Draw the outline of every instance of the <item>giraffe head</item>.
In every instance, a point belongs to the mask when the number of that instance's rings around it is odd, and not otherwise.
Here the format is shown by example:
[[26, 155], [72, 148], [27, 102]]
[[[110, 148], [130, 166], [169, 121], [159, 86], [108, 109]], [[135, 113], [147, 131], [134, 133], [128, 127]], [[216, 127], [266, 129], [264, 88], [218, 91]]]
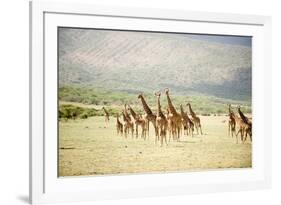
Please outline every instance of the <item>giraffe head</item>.
[[142, 98], [143, 97], [143, 93], [142, 92], [138, 95], [138, 99]]
[[189, 101], [186, 105], [189, 106], [191, 105]]
[[155, 92], [155, 96], [160, 97], [161, 96], [161, 92], [159, 91], [157, 92]]
[[169, 93], [169, 88], [165, 88], [164, 92], [165, 92], [167, 96]]
[[127, 105], [128, 107], [127, 111], [128, 109], [129, 111], [133, 109], [131, 107], [129, 104]]
[[169, 107], [166, 107], [167, 114], [171, 113], [170, 112]]

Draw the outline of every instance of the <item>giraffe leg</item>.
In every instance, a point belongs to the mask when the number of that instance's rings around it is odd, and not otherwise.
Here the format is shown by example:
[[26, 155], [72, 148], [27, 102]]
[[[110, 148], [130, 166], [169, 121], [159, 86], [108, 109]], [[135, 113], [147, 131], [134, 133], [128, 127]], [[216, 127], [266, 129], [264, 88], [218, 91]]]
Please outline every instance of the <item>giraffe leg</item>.
[[148, 132], [147, 134], [149, 139], [149, 126], [150, 122], [148, 120], [147, 124], [147, 128]]
[[144, 136], [143, 137], [145, 141], [147, 129], [146, 127], [146, 123], [144, 121], [143, 128], [144, 132]]
[[241, 142], [244, 143], [243, 136], [244, 138], [244, 129], [239, 133], [241, 133], [240, 138], [241, 136]]
[[[155, 135], [155, 146], [157, 143], [157, 139], [158, 141], [157, 136], [157, 135]], [[158, 129], [157, 127], [156, 129]]]
[[236, 144], [238, 144], [238, 135], [241, 131], [241, 130], [240, 128], [236, 134]]
[[163, 145], [163, 136], [164, 138], [163, 133], [161, 129], [161, 138], [160, 136], [161, 140], [161, 148]]
[[127, 138], [127, 128], [125, 124], [124, 131], [125, 138]]
[[169, 128], [169, 141], [170, 143], [171, 135], [171, 128]]
[[203, 134], [201, 124], [200, 122], [199, 126], [201, 134], [202, 136]]
[[252, 133], [249, 134], [250, 138], [251, 143], [252, 141]]
[[141, 138], [145, 138], [145, 125], [142, 125], [142, 134]]
[[132, 134], [131, 135], [133, 140], [134, 136], [134, 126], [135, 125], [131, 124], [131, 130]]
[[177, 126], [177, 141], [180, 141], [180, 134], [181, 130], [179, 126]]
[[159, 130], [157, 128], [156, 123], [157, 122], [153, 121], [152, 122], [155, 132], [155, 137], [156, 135], [159, 141]]
[[167, 139], [166, 132], [165, 130], [165, 135], [164, 135], [166, 146], [168, 146]]
[[248, 136], [247, 132], [245, 132], [245, 136], [243, 142], [244, 144], [247, 139], [247, 135]]
[[199, 135], [198, 129], [198, 125], [199, 124], [195, 123], [196, 131], [197, 131], [197, 135]]
[[138, 137], [138, 124], [136, 123], [135, 122], [136, 126], [136, 140]]

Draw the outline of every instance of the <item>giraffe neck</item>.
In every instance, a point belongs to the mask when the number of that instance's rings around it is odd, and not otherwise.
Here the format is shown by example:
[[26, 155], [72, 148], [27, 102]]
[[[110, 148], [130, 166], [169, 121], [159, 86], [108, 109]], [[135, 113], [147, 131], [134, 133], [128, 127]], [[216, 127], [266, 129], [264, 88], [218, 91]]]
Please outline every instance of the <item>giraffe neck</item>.
[[229, 104], [229, 115], [233, 114], [233, 110], [232, 112], [231, 107]]
[[244, 123], [249, 124], [250, 124], [248, 118], [244, 115], [240, 109], [239, 107], [238, 110], [240, 116]]
[[160, 100], [160, 96], [157, 96], [157, 116], [162, 117], [160, 118], [165, 118], [165, 116], [162, 111], [161, 109]]
[[141, 96], [141, 100], [144, 110], [145, 111], [147, 115], [152, 115], [153, 114], [151, 110], [145, 101], [143, 97], [144, 96]]
[[167, 98], [169, 110], [172, 114], [177, 114], [177, 112], [174, 107], [169, 96], [169, 94], [167, 94]]
[[127, 106], [125, 105], [124, 113], [126, 118], [129, 119], [130, 119], [130, 117], [127, 111]]
[[191, 117], [196, 117], [196, 115], [193, 111], [190, 104], [187, 106], [189, 106], [189, 110], [191, 115], [193, 116]]
[[128, 120], [125, 115], [126, 114], [122, 113], [123, 119], [124, 122], [128, 122]]
[[108, 113], [106, 109], [104, 107], [103, 109], [106, 115], [108, 115]]
[[186, 119], [190, 122], [192, 122], [187, 113], [185, 113], [185, 115]]
[[161, 107], [160, 102], [160, 96], [157, 96], [157, 116], [160, 116], [160, 110], [161, 108], [160, 105]]
[[182, 117], [183, 116], [187, 115], [186, 114], [183, 109], [182, 105], [180, 105], [180, 109]]
[[134, 119], [136, 120], [138, 118], [137, 115], [134, 110], [130, 107], [129, 108], [130, 112]]
[[234, 117], [235, 122], [239, 123], [240, 122], [240, 118], [234, 113], [232, 113], [233, 119]]

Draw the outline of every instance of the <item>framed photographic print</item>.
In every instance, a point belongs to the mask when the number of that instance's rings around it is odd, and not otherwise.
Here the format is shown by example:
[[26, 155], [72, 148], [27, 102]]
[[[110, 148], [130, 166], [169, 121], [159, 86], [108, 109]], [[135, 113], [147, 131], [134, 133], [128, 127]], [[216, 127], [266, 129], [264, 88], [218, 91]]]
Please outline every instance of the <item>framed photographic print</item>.
[[270, 82], [271, 68], [271, 18], [261, 16], [149, 9], [106, 7], [82, 4], [35, 1], [30, 3], [30, 199], [32, 204], [75, 201], [170, 195], [256, 189], [271, 187], [271, 86]]

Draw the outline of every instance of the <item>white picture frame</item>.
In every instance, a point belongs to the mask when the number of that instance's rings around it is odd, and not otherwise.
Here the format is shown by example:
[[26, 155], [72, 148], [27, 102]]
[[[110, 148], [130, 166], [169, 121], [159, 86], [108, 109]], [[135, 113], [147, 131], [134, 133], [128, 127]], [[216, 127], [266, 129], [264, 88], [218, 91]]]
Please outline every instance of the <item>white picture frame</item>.
[[[39, 204], [54, 202], [68, 202], [92, 200], [172, 195], [226, 191], [236, 191], [266, 188], [271, 187], [271, 18], [264, 16], [195, 12], [180, 10], [147, 9], [107, 7], [88, 4], [35, 1], [30, 3], [30, 134], [30, 203]], [[192, 172], [161, 174], [147, 174], [131, 175], [69, 178], [65, 179], [57, 177], [57, 135], [56, 131], [57, 107], [57, 95], [56, 91], [57, 81], [56, 46], [57, 38], [55, 29], [59, 26], [122, 29], [180, 32], [186, 32], [216, 34], [243, 35], [253, 36], [253, 120], [256, 125], [253, 130], [255, 138], [253, 144], [253, 167], [249, 169]]]

